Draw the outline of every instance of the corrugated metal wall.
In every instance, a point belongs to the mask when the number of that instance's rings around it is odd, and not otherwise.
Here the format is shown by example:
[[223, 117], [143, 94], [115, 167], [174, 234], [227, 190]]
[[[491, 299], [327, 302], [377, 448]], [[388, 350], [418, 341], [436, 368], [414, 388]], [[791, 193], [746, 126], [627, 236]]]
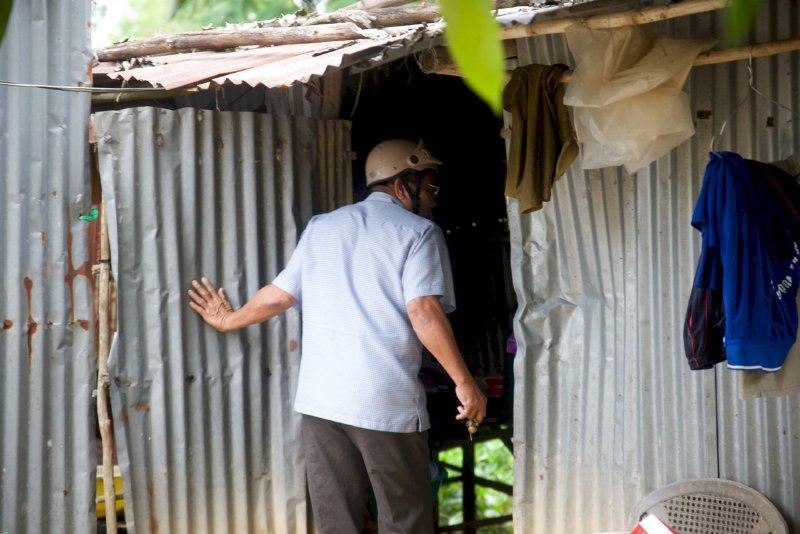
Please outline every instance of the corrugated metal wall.
[[[207, 532], [290, 533], [306, 531], [305, 471], [300, 449], [298, 420], [292, 409], [299, 355], [300, 325], [296, 310], [238, 333], [223, 335], [206, 326], [187, 305], [189, 281], [204, 275], [223, 287], [236, 307], [279, 273], [310, 215], [350, 201], [349, 122], [322, 122], [309, 118], [182, 109], [178, 111], [139, 108], [97, 114], [98, 148], [103, 188], [109, 212], [114, 276], [118, 285], [118, 331], [111, 354], [112, 400], [124, 486], [127, 524], [137, 532]], [[345, 184], [340, 196], [323, 203], [310, 193], [329, 183]]]
[[[88, 176], [88, 131], [90, 96], [28, 88], [0, 87], [0, 314], [0, 527], [0, 532], [12, 534], [27, 533], [94, 532], [95, 441], [92, 393], [96, 380], [93, 349], [95, 328], [92, 305], [93, 281], [88, 243], [97, 226], [77, 219], [92, 208]], [[0, 48], [0, 80], [21, 83], [86, 85], [90, 56], [89, 3], [31, 0], [14, 2], [8, 30]]]
[[[702, 180], [711, 138], [727, 118], [728, 127], [715, 146], [768, 162], [784, 158], [800, 147], [800, 56], [797, 52], [753, 60], [756, 87], [770, 98], [790, 107], [791, 112], [754, 93], [748, 86], [747, 61], [694, 68], [687, 86], [694, 112], [711, 111], [711, 118], [697, 118], [697, 135], [670, 154], [632, 176], [617, 168], [582, 172], [578, 164], [555, 185], [553, 200], [540, 212], [520, 217], [515, 201], [509, 201], [513, 275], [520, 305], [514, 327], [521, 348], [515, 363], [515, 533], [586, 533], [626, 529], [629, 511], [644, 495], [673, 481], [706, 476], [729, 478], [756, 488], [775, 503], [795, 530], [800, 530], [800, 397], [739, 401], [737, 376], [723, 367], [714, 371], [689, 371], [683, 355], [681, 329], [700, 244], [700, 235], [688, 225]], [[752, 42], [765, 42], [800, 35], [797, 2], [766, 2]], [[573, 65], [562, 36], [519, 41], [520, 64], [560, 62]], [[723, 29], [719, 13], [664, 23], [660, 29], [679, 37], [719, 35]]]

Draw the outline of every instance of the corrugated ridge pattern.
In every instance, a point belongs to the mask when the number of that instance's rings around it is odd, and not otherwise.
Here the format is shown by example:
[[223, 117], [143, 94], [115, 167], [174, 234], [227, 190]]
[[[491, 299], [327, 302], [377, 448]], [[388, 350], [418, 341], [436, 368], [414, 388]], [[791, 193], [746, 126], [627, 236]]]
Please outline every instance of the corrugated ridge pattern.
[[[0, 490], [0, 532], [23, 533], [95, 532], [95, 449], [92, 393], [96, 379], [93, 350], [95, 325], [93, 320], [91, 260], [88, 246], [98, 226], [77, 219], [92, 207], [87, 178], [89, 95], [0, 86], [0, 300]], [[15, 2], [0, 53], [0, 80], [15, 82], [63, 85], [86, 85], [90, 50], [88, 2], [76, 4], [39, 0]]]
[[[700, 236], [689, 224], [714, 134], [717, 150], [733, 150], [765, 162], [785, 158], [800, 145], [797, 116], [800, 106], [796, 52], [753, 61], [756, 88], [793, 109], [789, 112], [756, 95], [748, 86], [747, 61], [694, 68], [685, 89], [691, 95], [692, 112], [711, 111], [710, 118], [696, 119], [697, 135], [633, 177], [616, 168], [583, 172], [577, 163], [555, 186], [552, 200], [541, 212], [520, 216], [514, 200], [509, 201], [514, 282], [520, 304], [514, 328], [520, 347], [515, 365], [515, 531], [527, 533], [582, 533], [629, 530], [628, 512], [644, 495], [673, 481], [706, 476], [735, 479], [762, 492], [778, 506], [794, 529], [800, 528], [800, 505], [796, 496], [800, 481], [799, 434], [800, 406], [796, 397], [738, 401], [738, 378], [729, 370], [690, 372], [683, 355], [682, 328], [687, 300], [699, 252]], [[767, 1], [752, 42], [766, 42], [798, 35], [798, 5]], [[519, 63], [572, 63], [563, 35], [518, 41]], [[659, 27], [670, 35], [684, 37], [721, 34], [722, 25], [719, 13], [668, 22]]]
[[[318, 169], [324, 151], [349, 152], [349, 123], [338, 122], [332, 127], [339, 137], [321, 136], [318, 121], [309, 118], [243, 113], [136, 108], [97, 115], [98, 142], [102, 181], [111, 216], [113, 269], [118, 284], [119, 324], [111, 359], [113, 409], [125, 490], [126, 520], [138, 532], [306, 532], [305, 478], [300, 446], [298, 418], [292, 409], [299, 359], [300, 325], [297, 311], [237, 333], [221, 334], [206, 326], [187, 304], [186, 292], [191, 280], [204, 275], [225, 289], [234, 306], [239, 306], [276, 275], [289, 258], [304, 224], [313, 212], [309, 194], [324, 178]], [[349, 180], [349, 163], [330, 172]]]

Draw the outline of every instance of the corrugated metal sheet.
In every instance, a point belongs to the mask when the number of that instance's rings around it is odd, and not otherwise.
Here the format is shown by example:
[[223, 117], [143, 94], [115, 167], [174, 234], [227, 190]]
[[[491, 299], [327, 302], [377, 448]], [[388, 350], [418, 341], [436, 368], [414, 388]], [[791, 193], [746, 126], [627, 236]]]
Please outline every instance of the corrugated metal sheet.
[[[617, 168], [583, 172], [577, 163], [556, 185], [552, 200], [541, 212], [520, 216], [514, 200], [509, 201], [513, 275], [520, 305], [514, 326], [520, 349], [515, 364], [515, 531], [527, 533], [626, 531], [629, 511], [646, 494], [673, 481], [705, 476], [730, 478], [758, 489], [778, 506], [795, 530], [800, 529], [800, 407], [799, 397], [739, 401], [737, 375], [726, 369], [690, 372], [683, 356], [681, 330], [701, 238], [688, 224], [698, 195], [712, 135], [728, 120], [728, 127], [715, 146], [768, 162], [786, 157], [800, 146], [800, 84], [797, 52], [753, 61], [756, 87], [768, 97], [792, 108], [790, 112], [751, 91], [747, 79], [747, 61], [694, 68], [687, 85], [694, 112], [711, 111], [711, 118], [697, 118], [697, 135], [667, 156], [632, 176]], [[788, 38], [800, 34], [797, 2], [766, 2], [753, 42]], [[573, 63], [561, 35], [518, 42], [519, 63]], [[661, 30], [675, 36], [719, 35], [723, 28], [720, 15], [703, 15], [660, 25]]]
[[[92, 393], [96, 379], [93, 349], [95, 329], [92, 306], [93, 280], [89, 244], [98, 226], [77, 219], [92, 208], [88, 177], [88, 129], [90, 101], [88, 95], [49, 92], [39, 89], [0, 87], [0, 298], [0, 519], [0, 533], [94, 532], [96, 528], [94, 509], [96, 466]], [[14, 2], [7, 33], [0, 47], [0, 79], [13, 82], [66, 85], [88, 84], [87, 69], [90, 59], [89, 4], [35, 0]]]
[[142, 61], [136, 61], [134, 67], [129, 70], [119, 70], [117, 62], [106, 62], [93, 65], [93, 73], [98, 81], [105, 78], [128, 82], [138, 82], [147, 86], [169, 89], [192, 86], [207, 82], [209, 87], [244, 84], [254, 87], [261, 85], [268, 87], [288, 87], [296, 83], [307, 83], [328, 73], [351, 66], [365, 64], [373, 65], [413, 51], [423, 40], [427, 43], [441, 35], [441, 26], [434, 25], [429, 27], [410, 28], [398, 36], [396, 31], [381, 36], [377, 31], [375, 39], [285, 45], [221, 52], [200, 52], [155, 56]]
[[300, 449], [298, 420], [292, 409], [299, 358], [300, 322], [296, 311], [237, 333], [223, 335], [207, 327], [187, 305], [189, 281], [204, 275], [225, 288], [234, 306], [239, 306], [276, 275], [288, 259], [304, 224], [312, 214], [351, 201], [349, 188], [332, 187], [339, 194], [320, 198], [313, 194], [335, 184], [350, 184], [349, 123], [250, 113], [136, 108], [97, 114], [98, 146], [103, 186], [110, 215], [113, 268], [118, 285], [119, 321], [110, 364], [114, 418], [124, 483], [127, 523], [135, 532], [215, 532], [290, 533], [306, 531], [305, 471]]

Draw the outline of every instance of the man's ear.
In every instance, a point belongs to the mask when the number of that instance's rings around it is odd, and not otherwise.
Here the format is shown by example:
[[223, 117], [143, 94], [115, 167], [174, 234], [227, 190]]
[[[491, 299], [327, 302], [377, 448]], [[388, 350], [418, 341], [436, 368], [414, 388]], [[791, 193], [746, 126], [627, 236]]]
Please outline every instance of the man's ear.
[[393, 192], [398, 199], [406, 198], [407, 193], [401, 179], [395, 179], [392, 183]]

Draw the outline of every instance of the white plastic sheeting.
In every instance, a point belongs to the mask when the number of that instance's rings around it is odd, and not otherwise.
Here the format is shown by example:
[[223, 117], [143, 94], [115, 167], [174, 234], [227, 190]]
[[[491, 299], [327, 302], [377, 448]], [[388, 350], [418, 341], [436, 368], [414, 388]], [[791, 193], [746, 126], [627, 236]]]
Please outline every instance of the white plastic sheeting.
[[[98, 222], [82, 222], [78, 217], [92, 209], [88, 175], [88, 132], [90, 100], [88, 94], [67, 93], [17, 87], [0, 87], [0, 332], [0, 533], [76, 532], [95, 532], [95, 441], [92, 391], [96, 382], [93, 350], [95, 335], [92, 302], [93, 280], [89, 243], [98, 230]], [[87, 69], [91, 54], [87, 25], [90, 19], [89, 2], [27, 0], [14, 2], [8, 27], [0, 49], [0, 80], [21, 83], [68, 85], [88, 84]]]
[[301, 456], [298, 420], [292, 409], [300, 351], [300, 315], [293, 310], [265, 324], [223, 335], [206, 326], [187, 304], [186, 292], [191, 280], [204, 275], [225, 289], [234, 306], [238, 306], [276, 275], [289, 258], [302, 229], [312, 214], [350, 202], [351, 184], [348, 122], [248, 113], [136, 108], [96, 115], [101, 176], [109, 213], [113, 271], [118, 285], [118, 327], [110, 362], [113, 414], [125, 495], [126, 519], [129, 531], [293, 533], [306, 531], [307, 514], [304, 465]]
[[[700, 477], [720, 477], [735, 480], [757, 489], [774, 502], [794, 530], [800, 529], [800, 397], [739, 401], [737, 376], [723, 367], [712, 371], [690, 371], [684, 357], [681, 333], [687, 301], [699, 251], [700, 236], [689, 224], [713, 135], [717, 134], [716, 149], [737, 151], [748, 157], [768, 162], [784, 158], [800, 147], [800, 85], [798, 52], [753, 60], [754, 84], [767, 98], [758, 95], [748, 87], [748, 61], [693, 68], [687, 86], [697, 131], [690, 140], [632, 176], [617, 168], [583, 172], [577, 164], [554, 186], [553, 199], [541, 212], [520, 216], [514, 200], [509, 201], [513, 277], [519, 303], [514, 329], [520, 347], [515, 364], [515, 533], [583, 533], [626, 530], [629, 510], [647, 493], [675, 481]], [[795, 3], [765, 2], [753, 42], [765, 42], [799, 35], [800, 14]], [[572, 63], [562, 36], [518, 41], [520, 63]], [[721, 14], [711, 14], [656, 25], [659, 30], [679, 38], [719, 35], [722, 30]]]

